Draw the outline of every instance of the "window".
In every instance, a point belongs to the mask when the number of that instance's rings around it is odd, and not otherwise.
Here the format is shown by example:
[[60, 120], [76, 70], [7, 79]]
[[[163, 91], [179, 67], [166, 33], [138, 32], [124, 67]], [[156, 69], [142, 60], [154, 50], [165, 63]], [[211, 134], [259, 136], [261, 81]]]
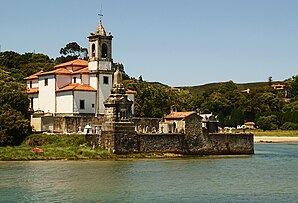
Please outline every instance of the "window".
[[73, 79], [73, 83], [76, 83], [76, 79], [78, 78], [74, 77]]
[[101, 57], [103, 58], [106, 58], [107, 56], [107, 51], [108, 53], [107, 48], [107, 46], [104, 42], [102, 45], [102, 49], [101, 52], [102, 50], [101, 55], [102, 53]]
[[85, 100], [80, 100], [80, 109], [85, 109]]
[[95, 106], [95, 104], [92, 104], [92, 108], [96, 107]]
[[30, 81], [30, 88], [32, 88], [32, 81]]
[[95, 57], [95, 44], [92, 44], [91, 51], [91, 57]]
[[103, 76], [103, 84], [109, 84], [109, 77], [107, 76]]
[[44, 82], [44, 86], [48, 86], [48, 78], [45, 78]]

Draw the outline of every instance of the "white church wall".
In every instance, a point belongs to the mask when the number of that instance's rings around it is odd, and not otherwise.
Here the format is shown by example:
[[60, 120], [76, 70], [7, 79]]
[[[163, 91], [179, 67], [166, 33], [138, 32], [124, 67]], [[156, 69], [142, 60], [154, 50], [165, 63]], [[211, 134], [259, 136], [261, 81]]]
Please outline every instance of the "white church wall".
[[85, 84], [89, 85], [90, 83], [89, 79], [89, 75], [85, 74], [82, 74], [81, 77], [81, 83], [84, 84]]
[[34, 88], [38, 87], [38, 79], [33, 79], [35, 80], [27, 80], [26, 85], [27, 83], [27, 88]]
[[72, 75], [72, 78], [71, 83], [75, 83], [82, 84], [81, 78], [79, 74], [75, 74], [77, 75]]
[[84, 67], [78, 66], [67, 66], [66, 69], [70, 71], [74, 72], [83, 68]]
[[96, 74], [90, 74], [90, 86], [96, 89], [97, 89], [97, 79]]
[[[104, 101], [109, 97], [111, 91], [112, 85], [112, 75], [105, 74], [101, 74], [99, 75], [100, 81], [100, 88], [98, 97], [99, 107], [99, 113], [102, 114], [103, 114], [105, 109], [104, 105]], [[103, 78], [106, 77], [108, 78], [108, 84], [103, 83], [105, 82]]]
[[38, 82], [39, 90], [39, 109], [44, 111], [46, 114], [46, 112], [55, 113], [55, 85], [56, 87], [55, 80], [55, 76], [53, 75], [41, 75], [43, 76], [39, 76], [39, 84]]
[[[74, 91], [74, 113], [93, 113], [94, 115], [95, 111], [95, 102], [96, 92], [80, 91]], [[84, 105], [85, 106], [81, 106], [81, 101], [83, 101]]]
[[73, 113], [73, 92], [71, 91], [65, 91], [61, 92], [57, 92], [57, 113]]
[[34, 94], [29, 94], [28, 97], [30, 102], [29, 106], [31, 109], [32, 107], [34, 111], [39, 110], [39, 105], [38, 101], [39, 103], [38, 97], [38, 93]]
[[88, 64], [88, 69], [91, 71], [96, 71], [97, 69], [97, 61], [90, 61]]
[[59, 89], [71, 83], [71, 75], [57, 75], [56, 78], [57, 88]]

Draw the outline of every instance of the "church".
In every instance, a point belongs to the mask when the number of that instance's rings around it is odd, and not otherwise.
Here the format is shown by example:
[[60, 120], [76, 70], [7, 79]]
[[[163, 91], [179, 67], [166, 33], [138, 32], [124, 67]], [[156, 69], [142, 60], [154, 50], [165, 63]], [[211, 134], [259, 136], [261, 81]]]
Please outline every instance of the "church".
[[95, 32], [89, 35], [89, 61], [79, 59], [56, 65], [53, 71], [46, 72], [40, 71], [26, 78], [28, 96], [30, 100], [31, 115], [31, 124], [35, 132], [46, 132], [64, 134], [84, 133], [87, 140], [89, 140], [93, 147], [97, 147], [114, 152], [118, 154], [156, 152], [186, 154], [254, 154], [253, 135], [242, 133], [218, 133], [218, 120], [207, 119], [203, 120], [197, 112], [179, 112], [173, 107], [171, 113], [161, 118], [133, 118], [133, 105], [135, 92], [124, 88], [121, 70], [113, 68], [112, 51], [112, 34], [107, 34], [101, 20]]
[[[112, 51], [112, 41], [113, 37], [110, 32], [107, 34], [102, 24], [101, 18], [95, 33], [90, 33], [89, 40], [89, 61], [78, 59], [60, 64], [55, 66], [53, 71], [46, 72], [40, 71], [26, 78], [25, 79], [27, 86], [26, 92], [30, 100], [30, 108], [31, 112], [42, 112], [48, 115], [57, 116], [85, 116], [85, 115], [97, 117], [103, 115], [105, 110], [104, 101], [109, 97], [113, 82], [113, 75], [116, 70], [113, 66]], [[131, 101], [134, 101], [134, 97], [135, 91], [127, 90], [126, 93]]]

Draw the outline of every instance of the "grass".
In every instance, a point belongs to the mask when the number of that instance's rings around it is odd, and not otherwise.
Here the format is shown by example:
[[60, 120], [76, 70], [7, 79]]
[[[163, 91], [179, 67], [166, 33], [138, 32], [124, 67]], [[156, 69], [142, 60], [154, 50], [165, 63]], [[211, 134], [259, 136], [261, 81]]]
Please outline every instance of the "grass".
[[[281, 136], [286, 137], [297, 137], [298, 135], [298, 130], [276, 130], [266, 131], [260, 130], [256, 129], [258, 130], [246, 130], [247, 133], [250, 132], [254, 134], [254, 136], [266, 136], [283, 137]], [[241, 132], [243, 131], [238, 131]]]
[[[105, 150], [97, 149], [92, 149], [86, 142], [84, 135], [55, 135], [37, 134], [33, 134], [26, 139], [22, 144], [23, 145], [13, 147], [9, 146], [4, 147], [0, 147], [0, 160], [4, 161], [8, 161], [15, 160], [13, 161], [22, 160], [59, 160], [64, 159], [68, 160], [87, 159], [112, 159], [116, 158], [116, 155]], [[40, 148], [44, 151], [38, 153], [31, 151], [36, 147]]]
[[[105, 160], [112, 160], [152, 158], [170, 158], [181, 157], [182, 155], [167, 153], [138, 153], [122, 155], [117, 155], [108, 151], [99, 149], [92, 149], [87, 143], [84, 135], [59, 135], [37, 134], [33, 134], [26, 139], [20, 146], [13, 146], [0, 147], [0, 161], [15, 161], [38, 160], [86, 160], [90, 159]], [[38, 153], [31, 150], [36, 147], [40, 148], [44, 151]]]

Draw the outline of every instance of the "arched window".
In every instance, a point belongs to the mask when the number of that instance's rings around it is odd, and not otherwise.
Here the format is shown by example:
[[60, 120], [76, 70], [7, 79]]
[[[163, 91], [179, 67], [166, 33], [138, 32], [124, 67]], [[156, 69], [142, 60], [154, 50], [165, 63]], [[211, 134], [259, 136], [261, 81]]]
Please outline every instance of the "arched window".
[[106, 58], [107, 57], [108, 49], [106, 44], [104, 42], [102, 45], [102, 49], [101, 52], [102, 50], [101, 55], [102, 58]]
[[95, 44], [92, 44], [91, 51], [91, 57], [95, 57]]

